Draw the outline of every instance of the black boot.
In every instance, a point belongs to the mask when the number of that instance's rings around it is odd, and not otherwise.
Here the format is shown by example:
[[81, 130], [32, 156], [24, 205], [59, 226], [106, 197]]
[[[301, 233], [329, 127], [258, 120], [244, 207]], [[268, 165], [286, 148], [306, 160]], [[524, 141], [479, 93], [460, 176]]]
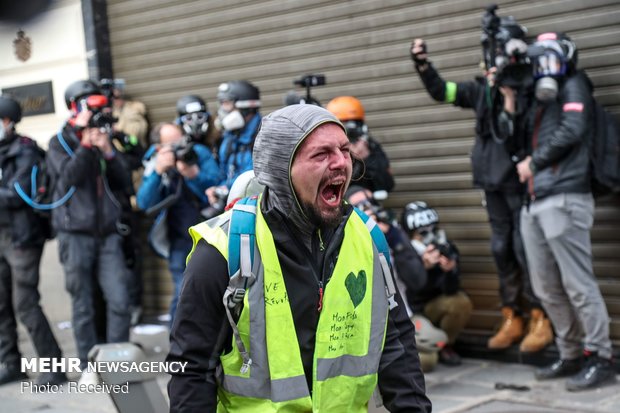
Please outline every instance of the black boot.
[[599, 357], [596, 353], [592, 353], [587, 356], [584, 367], [577, 374], [566, 381], [566, 389], [569, 391], [579, 391], [598, 387], [607, 384], [616, 382], [616, 374], [614, 369], [612, 360]]
[[580, 371], [584, 362], [581, 357], [574, 359], [559, 359], [550, 365], [536, 370], [535, 373], [535, 378], [538, 380], [543, 380], [552, 379], [571, 376]]
[[0, 364], [0, 385], [16, 381], [28, 380], [28, 376], [20, 370], [19, 365]]

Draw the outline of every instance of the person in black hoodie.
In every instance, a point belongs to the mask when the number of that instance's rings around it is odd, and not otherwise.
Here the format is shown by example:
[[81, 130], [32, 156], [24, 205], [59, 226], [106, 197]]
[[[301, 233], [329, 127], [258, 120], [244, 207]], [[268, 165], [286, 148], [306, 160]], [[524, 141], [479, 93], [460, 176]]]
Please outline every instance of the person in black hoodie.
[[[14, 126], [21, 120], [21, 109], [17, 101], [5, 96], [0, 96], [0, 384], [29, 378], [20, 369], [20, 354], [18, 346], [16, 315], [25, 326], [31, 338], [38, 357], [53, 358], [60, 358], [62, 354], [45, 315], [39, 303], [40, 295], [38, 290], [40, 261], [46, 237], [43, 220], [18, 194], [14, 186], [16, 182], [23, 188], [30, 188], [30, 176], [32, 168], [41, 158], [38, 147], [34, 141], [15, 132]], [[67, 380], [64, 373], [42, 373], [36, 380], [36, 385], [59, 384]]]
[[[266, 188], [257, 200], [255, 225], [258, 244], [255, 250], [256, 282], [248, 288], [238, 319], [222, 299], [229, 283], [227, 260], [234, 257], [229, 254], [226, 228], [230, 222], [230, 212], [191, 228], [195, 246], [189, 258], [176, 316], [172, 327], [170, 351], [167, 360], [187, 362], [185, 370], [173, 374], [168, 386], [171, 412], [215, 411], [218, 405], [226, 410], [265, 411], [286, 410], [304, 412], [316, 410], [342, 412], [365, 411], [375, 389], [379, 390], [386, 408], [392, 412], [430, 412], [431, 404], [427, 397], [415, 345], [414, 330], [394, 285], [390, 268], [373, 246], [367, 225], [343, 198], [351, 177], [350, 145], [343, 126], [329, 111], [314, 105], [290, 105], [264, 118], [254, 146], [253, 165], [258, 181]], [[249, 213], [251, 205], [242, 205]], [[386, 298], [386, 290], [395, 295]]]
[[573, 41], [565, 34], [552, 32], [539, 35], [531, 50], [534, 71], [536, 103], [531, 107], [527, 133], [531, 154], [518, 164], [516, 169], [522, 182], [527, 183], [529, 200], [521, 212], [521, 228], [533, 286], [553, 324], [560, 358], [549, 366], [535, 371], [539, 380], [570, 376], [566, 383], [567, 390], [574, 391], [598, 387], [615, 381], [616, 377], [613, 365], [608, 312], [593, 271], [590, 232], [594, 218], [594, 200], [591, 192], [589, 146], [593, 131], [593, 110], [592, 85], [584, 72], [577, 70], [577, 50]]
[[[471, 160], [474, 185], [484, 190], [486, 207], [491, 227], [491, 249], [499, 277], [499, 290], [502, 308], [502, 323], [496, 334], [489, 339], [487, 345], [489, 349], [498, 350], [505, 349], [520, 341], [526, 331], [523, 318], [524, 304], [530, 312], [530, 324], [519, 348], [522, 352], [538, 352], [552, 342], [553, 334], [538, 299], [532, 290], [519, 227], [520, 211], [524, 195], [524, 186], [520, 183], [514, 166], [513, 155], [505, 144], [493, 138], [491, 127], [493, 116], [492, 90], [496, 68], [492, 67], [485, 71], [485, 77], [478, 77], [474, 80], [459, 82], [444, 81], [427, 57], [426, 43], [421, 39], [414, 39], [410, 49], [412, 60], [424, 86], [433, 99], [440, 102], [451, 103], [458, 107], [472, 109], [476, 115], [476, 136], [471, 156]], [[526, 30], [511, 18], [502, 18], [498, 30], [504, 46], [511, 40], [523, 41]]]
[[[122, 342], [128, 340], [130, 323], [129, 302], [127, 287], [127, 270], [122, 249], [122, 238], [119, 232], [121, 206], [113, 193], [125, 190], [130, 184], [130, 171], [117, 155], [110, 138], [112, 118], [103, 111], [107, 101], [94, 82], [86, 80], [72, 83], [65, 92], [65, 102], [73, 115], [50, 141], [46, 159], [51, 173], [56, 179], [54, 199], [58, 200], [72, 193], [68, 201], [52, 210], [52, 223], [58, 239], [60, 260], [64, 268], [66, 288], [71, 296], [72, 304], [72, 320], [81, 368], [86, 367], [88, 351], [98, 342], [94, 321], [93, 290], [95, 281], [100, 286], [106, 303], [107, 342]], [[87, 383], [92, 382], [94, 376], [84, 371], [81, 380]]]

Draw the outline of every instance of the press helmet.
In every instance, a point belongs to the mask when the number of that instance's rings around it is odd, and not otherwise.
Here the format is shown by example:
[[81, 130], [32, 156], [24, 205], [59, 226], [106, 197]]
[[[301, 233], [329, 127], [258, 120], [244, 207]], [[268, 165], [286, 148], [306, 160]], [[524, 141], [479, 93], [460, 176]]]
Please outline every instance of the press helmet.
[[76, 102], [81, 98], [85, 96], [97, 94], [101, 94], [101, 91], [98, 85], [94, 82], [90, 80], [80, 80], [73, 83], [69, 85], [65, 91], [65, 102], [68, 109], [72, 109], [72, 104]]
[[231, 81], [219, 84], [217, 97], [218, 101], [233, 101], [236, 109], [244, 109], [257, 108], [261, 106], [260, 95], [259, 89], [250, 82], [243, 80], [236, 81]]
[[190, 113], [201, 112], [207, 112], [207, 106], [204, 100], [200, 97], [196, 95], [187, 95], [178, 99], [176, 106], [178, 116], [182, 116]]
[[5, 118], [9, 118], [13, 123], [18, 123], [22, 117], [22, 113], [21, 108], [18, 102], [12, 98], [5, 96], [0, 96], [0, 120]]
[[431, 208], [424, 202], [420, 201], [416, 201], [408, 204], [403, 209], [401, 217], [401, 226], [410, 234], [419, 229], [431, 225], [436, 225], [439, 221], [439, 217], [437, 212], [435, 209]]

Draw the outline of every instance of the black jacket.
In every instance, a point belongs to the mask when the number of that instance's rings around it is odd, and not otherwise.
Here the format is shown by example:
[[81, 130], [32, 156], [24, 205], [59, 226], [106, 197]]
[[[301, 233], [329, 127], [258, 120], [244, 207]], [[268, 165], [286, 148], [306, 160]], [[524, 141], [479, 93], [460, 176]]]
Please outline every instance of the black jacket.
[[358, 161], [354, 162], [352, 175], [353, 179], [357, 179], [354, 183], [368, 189], [372, 192], [382, 190], [389, 192], [394, 188], [394, 180], [390, 168], [389, 160], [378, 141], [369, 136], [368, 141], [369, 156], [363, 161]]
[[532, 162], [534, 166], [534, 198], [539, 199], [553, 194], [568, 193], [586, 193], [591, 191], [590, 181], [589, 144], [593, 130], [593, 114], [592, 85], [584, 72], [578, 72], [568, 78], [562, 83], [556, 100], [546, 104], [539, 103], [532, 107], [529, 120], [532, 149]]
[[45, 234], [43, 230], [45, 224], [44, 219], [21, 199], [14, 188], [14, 183], [18, 182], [22, 188], [29, 192], [31, 185], [30, 179], [32, 167], [41, 159], [36, 143], [29, 138], [15, 134], [0, 142], [0, 228], [10, 229], [12, 236], [12, 242], [15, 247], [26, 247], [41, 246], [45, 241]]
[[[519, 182], [515, 165], [508, 151], [504, 145], [493, 140], [490, 127], [491, 115], [491, 101], [490, 90], [484, 78], [479, 77], [474, 80], [456, 83], [456, 95], [453, 104], [458, 107], [473, 109], [476, 115], [476, 136], [471, 155], [471, 160], [474, 185], [484, 190], [491, 191], [499, 190], [513, 192], [523, 192], [523, 186]], [[427, 69], [423, 72], [418, 71], [425, 88], [433, 99], [439, 102], [445, 102], [446, 81], [443, 80], [429, 61]]]
[[[185, 374], [174, 374], [168, 386], [172, 412], [214, 412], [216, 408], [215, 364], [210, 359], [213, 355], [217, 337], [223, 325], [227, 334], [224, 342], [226, 351], [230, 350], [231, 334], [222, 303], [222, 298], [229, 279], [226, 261], [214, 247], [200, 241], [187, 266], [184, 277], [184, 283], [171, 334], [171, 344], [168, 361], [188, 361]], [[327, 282], [333, 270], [343, 236], [343, 225], [328, 237], [323, 237], [327, 247], [322, 253], [315, 239], [312, 253], [298, 241], [286, 224], [285, 219], [276, 210], [262, 212], [273, 234], [289, 298], [307, 383], [311, 385], [315, 335], [319, 314], [318, 310], [319, 296], [316, 274]], [[385, 406], [392, 412], [430, 412], [431, 404], [425, 394], [424, 378], [421, 373], [415, 345], [414, 329], [407, 316], [401, 297], [397, 296], [398, 306], [390, 312], [384, 350], [379, 369], [378, 382]]]
[[131, 185], [129, 169], [121, 162], [118, 155], [106, 161], [100, 151], [96, 147], [89, 148], [82, 146], [74, 130], [70, 125], [66, 125], [61, 132], [64, 140], [74, 153], [74, 157], [70, 155], [61, 144], [56, 134], [50, 141], [47, 156], [47, 162], [51, 173], [57, 178], [54, 194], [55, 201], [64, 196], [71, 187], [75, 187], [75, 192], [68, 202], [53, 210], [52, 217], [52, 223], [56, 231], [61, 231], [87, 234], [95, 236], [106, 236], [117, 231], [117, 227], [121, 214], [121, 207], [113, 192], [122, 191]]

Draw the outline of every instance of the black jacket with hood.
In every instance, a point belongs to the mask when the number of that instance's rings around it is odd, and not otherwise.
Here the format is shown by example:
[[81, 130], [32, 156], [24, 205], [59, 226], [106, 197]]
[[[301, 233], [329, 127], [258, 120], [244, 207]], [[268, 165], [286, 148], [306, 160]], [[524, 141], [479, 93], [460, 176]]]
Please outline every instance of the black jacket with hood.
[[533, 186], [533, 197], [539, 199], [551, 195], [563, 193], [586, 193], [591, 191], [591, 181], [589, 157], [589, 148], [593, 126], [593, 111], [592, 84], [584, 72], [578, 71], [560, 83], [557, 99], [547, 103], [539, 102], [533, 106], [530, 112], [528, 136], [533, 137], [529, 140], [532, 145], [532, 161], [534, 173]]
[[15, 134], [13, 134], [6, 139], [0, 142], [0, 228], [10, 228], [13, 247], [41, 247], [46, 240], [44, 228], [47, 224], [42, 216], [38, 214], [20, 198], [14, 187], [14, 183], [18, 182], [21, 187], [29, 190], [31, 184], [30, 180], [32, 167], [37, 163], [40, 158], [38, 147], [35, 142], [28, 138]]
[[[262, 212], [273, 236], [288, 295], [307, 383], [311, 387], [315, 337], [319, 314], [318, 278], [328, 283], [336, 262], [344, 235], [344, 225], [352, 210], [351, 206], [346, 207], [344, 219], [337, 228], [318, 228], [311, 224], [299, 206], [289, 180], [293, 155], [299, 143], [320, 124], [327, 122], [339, 123], [332, 114], [321, 108], [311, 105], [304, 105], [309, 110], [297, 112], [295, 105], [281, 109], [295, 118], [295, 122], [283, 115], [266, 117], [256, 141], [254, 155], [254, 170], [260, 183], [266, 186], [261, 203]], [[184, 373], [173, 374], [168, 387], [172, 412], [192, 412], [215, 411], [217, 406], [215, 370], [220, 349], [216, 348], [218, 333], [226, 331], [224, 350], [229, 350], [232, 340], [222, 301], [222, 297], [229, 281], [227, 262], [216, 248], [200, 240], [187, 266], [183, 286], [171, 334], [171, 345], [168, 361], [188, 362]], [[414, 329], [406, 313], [401, 297], [397, 295], [398, 306], [389, 312], [385, 343], [378, 373], [378, 384], [385, 406], [392, 412], [430, 412], [431, 404], [425, 394], [425, 385], [416, 350]], [[269, 129], [269, 137], [265, 137], [264, 129]], [[265, 122], [271, 123], [270, 127], [265, 127]]]
[[[522, 192], [524, 187], [519, 182], [515, 165], [505, 145], [497, 142], [492, 138], [490, 124], [492, 113], [491, 95], [489, 86], [483, 77], [478, 77], [474, 80], [456, 83], [456, 94], [452, 102], [455, 106], [472, 109], [476, 115], [476, 123], [475, 127], [476, 135], [471, 155], [471, 160], [474, 185], [486, 191], [493, 191]], [[446, 82], [438, 73], [429, 61], [426, 70], [422, 72], [417, 68], [420, 77], [427, 91], [433, 99], [439, 102], [446, 102]]]
[[73, 152], [73, 156], [64, 148], [56, 134], [50, 141], [47, 156], [47, 161], [50, 171], [57, 179], [53, 199], [58, 200], [66, 194], [71, 187], [75, 187], [75, 194], [64, 204], [52, 211], [52, 223], [55, 230], [72, 233], [81, 233], [96, 236], [106, 236], [116, 232], [121, 213], [121, 206], [113, 194], [114, 191], [122, 191], [131, 185], [131, 178], [129, 170], [117, 155], [110, 159], [105, 159], [99, 150], [94, 147], [86, 147], [80, 144], [80, 140], [72, 126], [68, 124], [61, 130], [62, 138]]

